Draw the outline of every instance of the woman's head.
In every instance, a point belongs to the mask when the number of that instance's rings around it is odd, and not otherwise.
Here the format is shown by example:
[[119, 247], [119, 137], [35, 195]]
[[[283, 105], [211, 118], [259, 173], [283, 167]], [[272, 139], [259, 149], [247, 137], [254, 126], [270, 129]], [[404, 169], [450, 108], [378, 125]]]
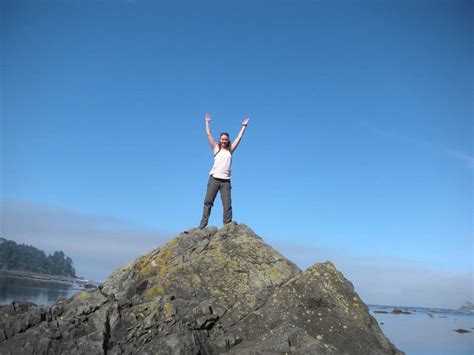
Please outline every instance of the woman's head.
[[219, 148], [229, 150], [231, 146], [229, 135], [227, 132], [224, 132], [220, 134], [219, 143]]

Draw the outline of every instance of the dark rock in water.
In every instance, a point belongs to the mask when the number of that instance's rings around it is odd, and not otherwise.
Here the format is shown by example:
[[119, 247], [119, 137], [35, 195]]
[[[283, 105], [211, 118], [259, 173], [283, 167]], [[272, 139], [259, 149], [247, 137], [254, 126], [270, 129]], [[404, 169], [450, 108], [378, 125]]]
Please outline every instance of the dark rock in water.
[[26, 302], [14, 302], [10, 305], [0, 307], [0, 354], [17, 354], [20, 348], [22, 354], [274, 354], [282, 353], [305, 354], [402, 354], [385, 336], [366, 306], [355, 292], [352, 284], [329, 262], [314, 265], [303, 272], [295, 265], [269, 246], [248, 227], [232, 223], [220, 228], [192, 229], [182, 233], [160, 247], [115, 270], [103, 285], [96, 289], [80, 292], [45, 309]]
[[463, 329], [459, 329], [455, 330], [452, 331], [454, 331], [462, 334], [466, 333], [470, 333], [470, 331]]
[[374, 313], [387, 314], [390, 312], [384, 311], [376, 311], [378, 310], [374, 311]]
[[411, 314], [411, 312], [406, 311], [399, 309], [395, 309], [390, 313], [395, 314]]

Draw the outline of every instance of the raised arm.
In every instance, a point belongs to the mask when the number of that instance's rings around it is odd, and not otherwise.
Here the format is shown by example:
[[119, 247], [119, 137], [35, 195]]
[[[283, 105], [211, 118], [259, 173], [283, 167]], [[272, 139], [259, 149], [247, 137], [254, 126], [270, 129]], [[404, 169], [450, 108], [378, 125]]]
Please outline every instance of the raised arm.
[[216, 146], [217, 145], [211, 133], [210, 126], [211, 117], [209, 113], [208, 112], [205, 116], [205, 120], [206, 130], [207, 137], [212, 150], [214, 150], [214, 149]]
[[245, 131], [249, 122], [249, 118], [248, 117], [244, 119], [242, 123], [242, 126], [235, 140], [232, 142], [231, 151], [232, 152], [236, 149], [240, 142], [241, 138], [242, 138]]

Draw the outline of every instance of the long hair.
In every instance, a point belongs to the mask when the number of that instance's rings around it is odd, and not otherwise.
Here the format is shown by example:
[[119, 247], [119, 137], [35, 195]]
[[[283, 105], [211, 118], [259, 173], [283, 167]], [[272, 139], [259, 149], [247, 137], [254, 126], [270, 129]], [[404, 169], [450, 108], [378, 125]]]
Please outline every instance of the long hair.
[[[219, 136], [219, 143], [218, 145], [220, 149], [225, 149], [230, 150], [231, 148], [231, 143], [229, 134], [226, 132], [222, 132]], [[223, 135], [227, 136], [228, 140], [228, 143], [227, 148], [222, 147], [220, 140], [220, 139]]]

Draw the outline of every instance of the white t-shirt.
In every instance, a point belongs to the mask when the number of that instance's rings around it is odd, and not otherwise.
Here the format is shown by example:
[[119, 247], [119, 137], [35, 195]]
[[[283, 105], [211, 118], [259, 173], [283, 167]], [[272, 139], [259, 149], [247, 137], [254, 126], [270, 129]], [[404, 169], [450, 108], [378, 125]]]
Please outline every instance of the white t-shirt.
[[214, 163], [212, 168], [209, 174], [216, 178], [225, 179], [230, 179], [231, 173], [232, 155], [229, 150], [221, 149], [217, 146], [214, 150]]

